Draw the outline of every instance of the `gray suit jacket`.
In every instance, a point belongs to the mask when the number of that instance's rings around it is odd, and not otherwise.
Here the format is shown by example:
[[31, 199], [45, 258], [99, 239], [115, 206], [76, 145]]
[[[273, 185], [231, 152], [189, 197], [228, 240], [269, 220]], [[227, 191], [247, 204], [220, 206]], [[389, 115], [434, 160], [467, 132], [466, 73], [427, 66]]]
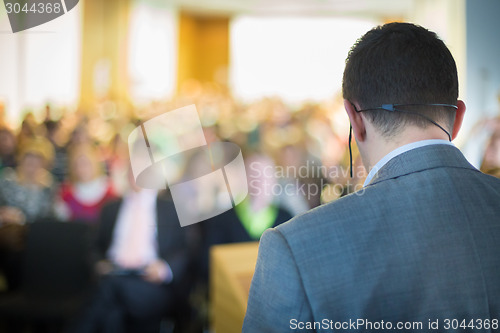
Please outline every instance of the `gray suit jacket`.
[[[372, 332], [388, 330], [390, 324], [393, 332], [473, 332], [490, 332], [484, 327], [499, 327], [491, 321], [500, 319], [500, 180], [481, 173], [469, 164], [457, 148], [446, 145], [433, 145], [415, 149], [395, 157], [386, 164], [364, 190], [317, 208], [265, 233], [261, 239], [256, 270], [253, 278], [243, 332], [251, 332], [326, 331]], [[469, 327], [453, 330], [465, 320]], [[406, 324], [408, 329], [399, 328], [398, 323]]]

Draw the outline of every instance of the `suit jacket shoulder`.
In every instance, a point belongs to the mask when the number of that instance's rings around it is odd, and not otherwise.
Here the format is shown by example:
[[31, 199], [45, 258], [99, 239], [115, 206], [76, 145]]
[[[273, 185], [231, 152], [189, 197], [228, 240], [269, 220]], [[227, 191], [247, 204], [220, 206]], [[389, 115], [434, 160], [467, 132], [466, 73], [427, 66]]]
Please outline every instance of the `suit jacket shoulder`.
[[[263, 235], [256, 270], [252, 284], [244, 328], [245, 332], [292, 331], [291, 319], [310, 321], [326, 318], [338, 321], [365, 319], [376, 321], [424, 321], [448, 318], [498, 318], [500, 314], [500, 198], [500, 180], [483, 174], [472, 167], [455, 147], [448, 146], [427, 146], [399, 155], [384, 166], [371, 183], [359, 193], [355, 193], [301, 215]], [[275, 288], [278, 281], [286, 281], [286, 289]], [[280, 301], [292, 302], [285, 308]], [[253, 318], [260, 318], [258, 325]]]

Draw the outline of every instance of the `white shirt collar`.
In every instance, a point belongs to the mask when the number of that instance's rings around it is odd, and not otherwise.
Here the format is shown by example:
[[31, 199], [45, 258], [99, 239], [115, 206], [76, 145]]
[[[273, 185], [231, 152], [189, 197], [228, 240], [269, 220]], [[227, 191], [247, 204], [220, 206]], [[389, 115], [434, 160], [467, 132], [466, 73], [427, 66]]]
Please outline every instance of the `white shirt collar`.
[[[129, 269], [140, 269], [157, 259], [158, 255], [157, 244], [157, 214], [156, 207], [157, 191], [149, 189], [142, 189], [137, 192], [131, 190], [124, 197], [119, 209], [114, 229], [111, 245], [107, 253], [108, 258], [117, 265]], [[130, 251], [131, 241], [138, 236], [140, 240], [134, 239], [141, 245], [131, 253]], [[140, 219], [139, 224], [149, 226], [144, 228], [139, 228], [134, 224]]]
[[158, 191], [157, 190], [147, 189], [142, 189], [138, 191], [135, 191], [131, 190], [124, 196], [124, 200], [128, 201], [135, 200], [139, 200], [145, 205], [156, 205], [156, 201], [158, 193]]
[[370, 171], [363, 185], [363, 186], [367, 186], [371, 181], [377, 172], [387, 163], [393, 158], [401, 154], [414, 149], [430, 145], [440, 144], [444, 144], [454, 146], [452, 142], [446, 140], [436, 139], [429, 140], [424, 140], [411, 143], [401, 146], [392, 151], [379, 160], [375, 165]]

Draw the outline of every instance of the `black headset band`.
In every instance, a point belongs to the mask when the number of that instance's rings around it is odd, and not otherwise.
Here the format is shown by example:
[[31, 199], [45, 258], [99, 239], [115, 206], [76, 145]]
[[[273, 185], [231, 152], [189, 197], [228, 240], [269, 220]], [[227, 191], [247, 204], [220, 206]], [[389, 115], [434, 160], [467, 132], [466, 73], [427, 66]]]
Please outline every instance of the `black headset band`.
[[376, 110], [382, 110], [394, 112], [395, 111], [402, 111], [397, 109], [397, 107], [406, 106], [433, 106], [448, 107], [456, 109], [458, 109], [459, 108], [455, 105], [451, 104], [431, 103], [430, 104], [424, 103], [412, 103], [408, 104], [382, 104], [381, 106], [368, 108], [360, 110], [357, 110], [355, 106], [353, 105], [355, 109], [356, 112], [360, 112]]

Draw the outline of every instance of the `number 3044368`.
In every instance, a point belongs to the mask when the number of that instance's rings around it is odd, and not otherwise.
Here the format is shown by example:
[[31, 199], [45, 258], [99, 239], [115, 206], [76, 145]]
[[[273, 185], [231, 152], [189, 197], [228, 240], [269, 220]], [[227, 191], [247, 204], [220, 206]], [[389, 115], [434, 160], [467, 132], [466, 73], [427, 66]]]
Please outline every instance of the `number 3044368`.
[[498, 329], [499, 325], [499, 319], [472, 319], [468, 320], [464, 319], [463, 320], [453, 319], [444, 319], [443, 324], [443, 329], [451, 329], [455, 330], [464, 329], [476, 329], [480, 330], [483, 329], [487, 330], [492, 329]]
[[30, 5], [26, 3], [22, 6], [18, 3], [5, 3], [7, 14], [13, 13], [38, 13], [42, 14], [43, 13], [48, 14], [55, 13], [59, 13], [63, 10], [60, 3], [44, 3], [40, 2], [38, 3], [34, 3]]

